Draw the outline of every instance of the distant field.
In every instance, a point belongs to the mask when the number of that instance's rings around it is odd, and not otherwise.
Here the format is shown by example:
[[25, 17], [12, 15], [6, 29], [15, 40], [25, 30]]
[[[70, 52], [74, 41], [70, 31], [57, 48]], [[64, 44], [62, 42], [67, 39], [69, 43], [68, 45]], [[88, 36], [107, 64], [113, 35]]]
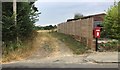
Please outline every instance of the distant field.
[[55, 30], [39, 30], [36, 32], [48, 32], [57, 31], [57, 29], [53, 29]]
[[39, 30], [36, 32], [50, 32], [52, 30]]

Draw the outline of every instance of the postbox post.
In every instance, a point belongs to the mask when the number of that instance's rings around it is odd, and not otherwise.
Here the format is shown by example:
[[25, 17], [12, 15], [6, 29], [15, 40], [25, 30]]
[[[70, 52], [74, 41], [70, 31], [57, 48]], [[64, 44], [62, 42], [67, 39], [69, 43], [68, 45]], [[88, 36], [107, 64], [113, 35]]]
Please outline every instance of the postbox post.
[[98, 38], [100, 38], [100, 27], [96, 27], [94, 30], [94, 35], [96, 39], [96, 49], [95, 49], [97, 52], [98, 48]]
[[96, 38], [96, 49], [95, 49], [97, 52], [98, 48], [98, 38]]

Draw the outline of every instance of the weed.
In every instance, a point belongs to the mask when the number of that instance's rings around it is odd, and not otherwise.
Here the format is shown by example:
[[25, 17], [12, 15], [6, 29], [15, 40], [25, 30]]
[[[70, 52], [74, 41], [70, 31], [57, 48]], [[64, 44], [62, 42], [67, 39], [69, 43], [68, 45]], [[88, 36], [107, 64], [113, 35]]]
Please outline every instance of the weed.
[[120, 46], [120, 43], [118, 42], [109, 42], [105, 43], [101, 43], [99, 44], [99, 48], [105, 51], [117, 51], [119, 46]]

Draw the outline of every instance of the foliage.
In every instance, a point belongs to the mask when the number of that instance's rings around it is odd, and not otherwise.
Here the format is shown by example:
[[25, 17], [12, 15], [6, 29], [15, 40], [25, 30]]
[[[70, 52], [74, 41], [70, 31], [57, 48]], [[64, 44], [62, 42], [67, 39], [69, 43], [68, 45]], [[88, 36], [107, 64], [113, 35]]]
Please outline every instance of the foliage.
[[[17, 2], [17, 14], [14, 14], [13, 9], [13, 3], [11, 2], [2, 2], [2, 39], [3, 43], [2, 47], [3, 51], [2, 52], [4, 57], [8, 58], [7, 56], [11, 53], [16, 51], [17, 49], [18, 51], [16, 52], [22, 52], [23, 54], [23, 50], [25, 52], [27, 51], [23, 49], [28, 49], [28, 48], [30, 49], [32, 45], [28, 46], [24, 45], [28, 43], [29, 40], [31, 43], [29, 44], [32, 44], [32, 40], [33, 40], [35, 34], [36, 36], [36, 32], [34, 30], [34, 24], [37, 20], [38, 14], [40, 14], [36, 11], [38, 11], [36, 7], [35, 7], [33, 2], [32, 5], [30, 1], [30, 3], [28, 2]], [[15, 16], [17, 16], [17, 25], [15, 25], [15, 20], [14, 22]], [[17, 39], [17, 36], [19, 40], [17, 41], [16, 37]], [[19, 55], [21, 56], [22, 54], [20, 53]], [[19, 49], [20, 49], [22, 50], [19, 51]]]
[[119, 3], [115, 3], [114, 6], [112, 6], [108, 9], [107, 14], [105, 17], [105, 19], [103, 25], [105, 30], [104, 33], [106, 33], [106, 34], [109, 38], [120, 39], [120, 26], [119, 21], [120, 15], [117, 14], [119, 14], [118, 7], [120, 7], [120, 5], [117, 4], [120, 4], [120, 1]]
[[83, 17], [83, 15], [79, 13], [77, 13], [74, 15], [74, 19], [79, 19]]
[[104, 28], [102, 28], [100, 33], [100, 37], [103, 38], [109, 38], [107, 33]]
[[2, 11], [2, 23], [3, 21], [2, 26], [2, 28], [3, 32], [2, 30], [3, 39], [2, 39], [6, 44], [6, 42], [10, 42], [10, 41], [14, 42], [16, 41], [16, 37], [18, 37], [20, 41], [23, 40], [24, 40], [31, 36], [31, 35], [33, 31], [34, 23], [35, 23], [37, 19], [35, 18], [37, 18], [39, 13], [35, 13], [38, 11], [36, 7], [35, 9], [34, 3], [32, 4], [31, 4], [28, 2], [17, 2], [17, 25], [15, 25], [15, 23], [14, 19], [16, 14], [13, 14], [13, 3], [11, 2], [3, 2], [2, 5], [3, 8], [2, 9], [3, 13]]
[[35, 26], [35, 30], [49, 30], [56, 29], [58, 27], [56, 25], [52, 26], [54, 25], [51, 25], [47, 26], [43, 26], [45, 27], [39, 26]]
[[120, 42], [108, 42], [106, 43], [100, 43], [99, 45], [99, 49], [102, 51], [118, 51], [118, 47], [120, 47]]
[[12, 13], [12, 3], [7, 3], [5, 6], [5, 3], [1, 3], [3, 4], [2, 7], [2, 23], [3, 21], [2, 26], [2, 40], [7, 42], [8, 41], [13, 40], [15, 39], [11, 39], [15, 37], [15, 32], [16, 32], [14, 24], [14, 15]]
[[[18, 31], [19, 35], [18, 33], [19, 37], [19, 38], [23, 38], [24, 39], [31, 36], [33, 31], [34, 25], [34, 23], [38, 20], [35, 18], [37, 18], [39, 13], [37, 13], [35, 12], [39, 10], [36, 9], [31, 9], [32, 6], [34, 8], [34, 3], [33, 6], [28, 3], [18, 3], [18, 11], [19, 9], [17, 17], [18, 19], [17, 18], [18, 22]], [[24, 11], [24, 15], [23, 13]]]

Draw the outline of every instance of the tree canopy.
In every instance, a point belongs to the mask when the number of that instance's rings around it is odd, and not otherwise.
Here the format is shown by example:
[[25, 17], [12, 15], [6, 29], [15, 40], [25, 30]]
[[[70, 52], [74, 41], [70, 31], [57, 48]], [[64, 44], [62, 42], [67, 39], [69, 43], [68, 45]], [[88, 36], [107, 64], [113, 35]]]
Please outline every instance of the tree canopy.
[[74, 15], [74, 19], [79, 19], [83, 17], [83, 15], [79, 13], [77, 13]]
[[52, 26], [54, 25], [50, 25], [46, 26], [35, 26], [35, 29], [38, 30], [49, 30], [56, 29], [58, 27], [56, 25]]
[[15, 14], [13, 14], [13, 2], [3, 2], [2, 5], [2, 23], [3, 21], [2, 26], [2, 40], [5, 42], [11, 42], [9, 41], [15, 42], [15, 39], [17, 35], [19, 38], [19, 40], [24, 40], [31, 36], [34, 28], [34, 23], [38, 20], [37, 18], [39, 14], [37, 11], [38, 11], [36, 7], [34, 6], [34, 2], [30, 3], [32, 2], [17, 2], [17, 15], [16, 13], [17, 17], [17, 25], [15, 25], [14, 18], [15, 18]]
[[120, 2], [116, 3], [115, 2], [114, 6], [111, 6], [107, 11], [107, 16], [106, 14], [105, 19], [103, 25], [105, 29], [105, 31], [107, 35], [109, 38], [120, 39], [120, 27], [119, 18], [120, 20], [119, 9], [118, 9], [120, 6]]

